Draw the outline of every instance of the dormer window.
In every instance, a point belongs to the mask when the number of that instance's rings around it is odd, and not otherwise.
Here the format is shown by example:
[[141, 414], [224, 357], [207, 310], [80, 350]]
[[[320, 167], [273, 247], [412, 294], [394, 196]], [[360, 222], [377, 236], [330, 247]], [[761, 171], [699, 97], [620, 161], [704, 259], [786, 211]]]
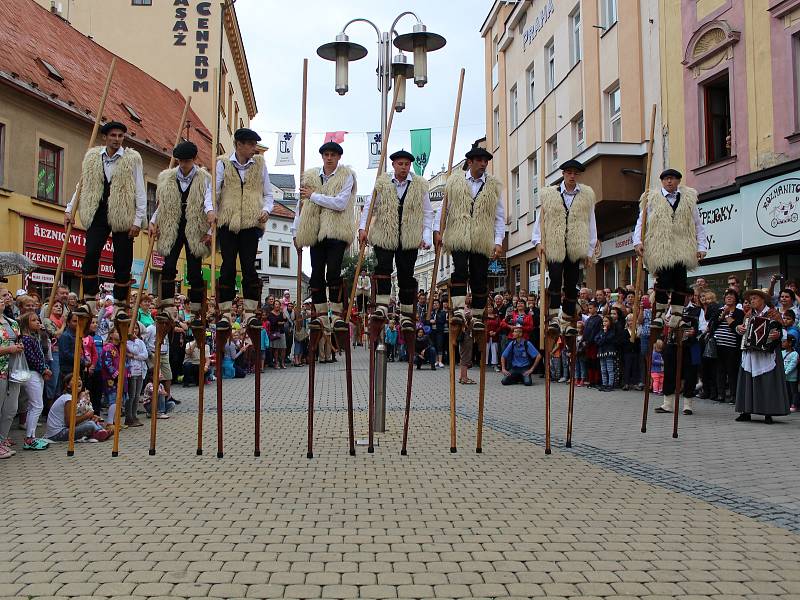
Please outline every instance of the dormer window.
[[130, 117], [133, 121], [137, 123], [141, 123], [142, 119], [140, 115], [136, 111], [134, 108], [127, 104], [122, 103], [122, 105], [128, 113]]
[[64, 79], [62, 75], [55, 66], [48, 62], [43, 59], [39, 58], [39, 61], [46, 71], [49, 77], [61, 83]]

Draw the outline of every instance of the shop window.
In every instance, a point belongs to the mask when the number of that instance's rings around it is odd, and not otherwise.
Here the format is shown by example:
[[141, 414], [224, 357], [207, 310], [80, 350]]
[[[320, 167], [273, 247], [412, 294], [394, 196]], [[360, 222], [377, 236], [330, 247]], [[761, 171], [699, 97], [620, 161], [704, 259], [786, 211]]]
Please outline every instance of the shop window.
[[[780, 269], [780, 257], [776, 255], [756, 257], [756, 262], [755, 287], [764, 289], [769, 287], [771, 278], [774, 275], [782, 276]], [[743, 287], [742, 290], [747, 289]]]
[[709, 164], [726, 158], [731, 155], [731, 129], [730, 106], [729, 77], [727, 71], [724, 75], [702, 86], [705, 153], [705, 163]]
[[63, 157], [63, 149], [40, 139], [39, 145], [37, 179], [37, 199], [59, 204], [60, 196], [62, 163]]
[[290, 268], [290, 246], [281, 246], [281, 268]]

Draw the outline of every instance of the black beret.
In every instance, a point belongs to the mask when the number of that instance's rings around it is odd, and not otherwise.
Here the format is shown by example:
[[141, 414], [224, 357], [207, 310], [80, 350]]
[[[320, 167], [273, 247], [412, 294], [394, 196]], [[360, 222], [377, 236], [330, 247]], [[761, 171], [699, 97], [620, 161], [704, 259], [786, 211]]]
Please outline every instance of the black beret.
[[234, 136], [235, 141], [243, 142], [250, 141], [255, 141], [257, 142], [261, 140], [261, 138], [256, 132], [251, 129], [247, 128], [240, 128], [235, 131]]
[[669, 168], [665, 170], [660, 174], [660, 181], [668, 177], [674, 177], [678, 179], [682, 179], [682, 174], [675, 169]]
[[186, 159], [194, 159], [198, 153], [198, 149], [196, 145], [189, 141], [183, 141], [176, 145], [173, 151], [173, 157], [179, 160]]
[[127, 133], [127, 127], [123, 123], [116, 121], [110, 121], [102, 125], [100, 129], [101, 134], [106, 135], [111, 131], [115, 129], [121, 130], [123, 133]]
[[324, 154], [325, 152], [330, 151], [334, 152], [340, 155], [343, 155], [343, 149], [337, 142], [329, 141], [320, 146], [319, 151], [320, 154]]
[[569, 169], [574, 169], [581, 172], [585, 172], [585, 166], [580, 162], [574, 159], [570, 159], [560, 165], [559, 169], [563, 171]]
[[478, 146], [474, 146], [465, 154], [465, 158], [469, 160], [479, 158], [484, 158], [488, 160], [492, 160], [493, 156], [489, 151], [484, 148]]
[[414, 161], [414, 156], [409, 152], [403, 149], [393, 152], [389, 157], [391, 161], [405, 158], [409, 160]]

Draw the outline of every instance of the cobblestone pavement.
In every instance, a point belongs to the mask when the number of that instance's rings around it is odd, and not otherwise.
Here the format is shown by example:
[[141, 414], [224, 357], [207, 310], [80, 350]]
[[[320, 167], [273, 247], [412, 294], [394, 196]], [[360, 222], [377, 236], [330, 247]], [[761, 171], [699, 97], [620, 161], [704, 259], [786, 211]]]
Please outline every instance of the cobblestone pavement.
[[[6, 483], [0, 532], [0, 598], [122, 597], [145, 598], [508, 598], [800, 598], [800, 537], [797, 530], [798, 481], [791, 476], [799, 424], [791, 417], [782, 425], [734, 424], [730, 408], [699, 403], [693, 417], [683, 417], [680, 439], [671, 440], [667, 419], [651, 414], [648, 434], [639, 434], [641, 395], [577, 391], [574, 449], [561, 448], [566, 386], [554, 384], [554, 452], [546, 457], [541, 449], [543, 386], [502, 388], [495, 373], [489, 373], [484, 454], [474, 454], [476, 386], [459, 386], [458, 454], [449, 453], [447, 374], [417, 370], [408, 457], [399, 456], [405, 367], [390, 363], [388, 428], [372, 456], [359, 446], [356, 458], [347, 454], [343, 364], [320, 365], [314, 460], [305, 459], [306, 369], [270, 370], [264, 377], [261, 458], [253, 458], [253, 378], [225, 382], [225, 457], [216, 459], [215, 389], [207, 387], [203, 456], [195, 456], [197, 388], [174, 390], [182, 403], [172, 419], [159, 422], [157, 455], [147, 456], [149, 428], [123, 431], [120, 457], [111, 459], [111, 443], [77, 445], [75, 458], [66, 458], [64, 443], [40, 453], [21, 453], [1, 465]], [[354, 369], [358, 436], [366, 434], [366, 352], [356, 350]]]

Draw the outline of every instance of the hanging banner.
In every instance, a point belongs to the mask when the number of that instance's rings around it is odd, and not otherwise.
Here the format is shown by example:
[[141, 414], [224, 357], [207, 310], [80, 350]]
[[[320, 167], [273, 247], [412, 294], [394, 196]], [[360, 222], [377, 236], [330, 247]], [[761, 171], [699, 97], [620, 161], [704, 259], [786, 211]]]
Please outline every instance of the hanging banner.
[[415, 158], [413, 165], [414, 171], [418, 176], [423, 176], [426, 167], [430, 159], [431, 145], [431, 128], [426, 129], [414, 129], [410, 131], [411, 141], [411, 152]]
[[382, 140], [381, 132], [367, 132], [368, 152], [368, 169], [378, 168], [381, 154]]
[[345, 138], [346, 131], [335, 131], [331, 132], [326, 132], [324, 138], [323, 143], [326, 143], [332, 141], [339, 144], [343, 143]]
[[293, 156], [293, 147], [296, 134], [289, 132], [278, 132], [277, 152], [275, 166], [289, 166], [296, 165]]

